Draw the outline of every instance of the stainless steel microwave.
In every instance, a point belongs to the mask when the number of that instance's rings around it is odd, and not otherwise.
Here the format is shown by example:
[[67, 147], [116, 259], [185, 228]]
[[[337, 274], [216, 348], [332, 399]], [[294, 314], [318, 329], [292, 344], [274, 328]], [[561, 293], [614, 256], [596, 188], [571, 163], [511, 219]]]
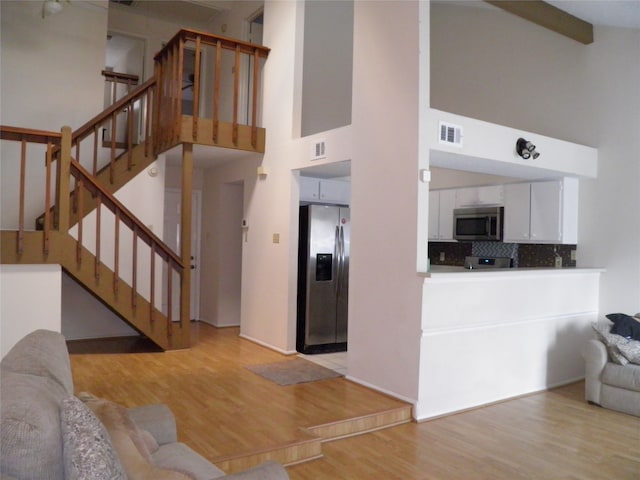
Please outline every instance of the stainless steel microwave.
[[498, 241], [502, 240], [503, 234], [503, 225], [504, 207], [479, 207], [477, 208], [462, 208], [454, 210], [454, 239], [465, 241], [477, 240]]

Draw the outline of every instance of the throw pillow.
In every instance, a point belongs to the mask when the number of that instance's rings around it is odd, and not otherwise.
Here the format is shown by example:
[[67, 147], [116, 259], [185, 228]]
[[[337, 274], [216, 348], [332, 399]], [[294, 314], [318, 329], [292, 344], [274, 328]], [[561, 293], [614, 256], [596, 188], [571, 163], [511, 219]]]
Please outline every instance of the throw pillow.
[[592, 327], [596, 334], [596, 337], [606, 346], [609, 357], [613, 362], [622, 365], [626, 365], [628, 362], [627, 358], [618, 350], [618, 344], [626, 341], [626, 339], [618, 335], [610, 334], [611, 325], [602, 323], [594, 323]]
[[628, 338], [632, 338], [635, 340], [640, 340], [640, 323], [634, 320], [634, 318], [628, 315], [620, 313], [613, 313], [605, 316], [615, 324], [611, 329], [611, 333], [619, 335]]
[[640, 365], [640, 341], [633, 340], [631, 339], [624, 343], [620, 343], [617, 347], [621, 354], [631, 363]]
[[61, 402], [60, 412], [65, 478], [75, 480], [126, 480], [124, 469], [112, 445], [108, 434], [96, 416], [76, 397], [68, 397]]
[[[91, 409], [100, 420], [108, 432], [114, 447], [120, 459], [129, 480], [195, 480], [189, 474], [173, 470], [155, 467], [150, 460], [143, 455], [139, 446], [133, 439], [137, 436], [132, 434], [132, 429], [128, 422], [132, 423], [123, 407], [112, 402], [94, 397], [87, 402], [87, 406]], [[140, 443], [144, 442], [139, 439]]]
[[95, 412], [97, 408], [102, 412], [102, 416], [109, 415], [109, 423], [115, 424], [125, 429], [131, 438], [135, 446], [146, 461], [150, 463], [152, 459], [150, 454], [158, 448], [155, 442], [151, 443], [144, 435], [142, 431], [130, 418], [125, 407], [105, 399], [96, 397], [89, 393], [83, 392], [79, 394], [79, 398], [88, 405], [89, 408]]

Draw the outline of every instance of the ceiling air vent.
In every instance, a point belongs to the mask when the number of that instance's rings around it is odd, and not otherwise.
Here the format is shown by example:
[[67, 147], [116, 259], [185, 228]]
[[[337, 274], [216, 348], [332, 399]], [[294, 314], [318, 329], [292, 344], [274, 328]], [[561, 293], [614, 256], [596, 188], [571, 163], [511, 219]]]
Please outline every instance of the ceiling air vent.
[[454, 146], [462, 147], [462, 141], [463, 131], [461, 126], [450, 124], [444, 122], [440, 122], [439, 127], [439, 142]]
[[321, 140], [316, 142], [312, 145], [311, 160], [317, 160], [321, 159], [326, 158], [326, 149], [325, 140]]

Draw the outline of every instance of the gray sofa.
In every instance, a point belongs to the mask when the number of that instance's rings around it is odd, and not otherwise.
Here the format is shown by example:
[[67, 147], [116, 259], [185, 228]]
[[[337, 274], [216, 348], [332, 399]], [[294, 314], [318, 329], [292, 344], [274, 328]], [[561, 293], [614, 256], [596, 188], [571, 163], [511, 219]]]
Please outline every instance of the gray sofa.
[[611, 349], [600, 339], [590, 339], [585, 346], [583, 353], [585, 361], [585, 396], [587, 401], [611, 409], [640, 417], [640, 365], [631, 363], [622, 364], [614, 362]]
[[[275, 462], [267, 462], [255, 468], [229, 476], [184, 444], [177, 442], [176, 423], [171, 411], [164, 405], [152, 405], [129, 409], [102, 401], [115, 414], [122, 410], [128, 430], [110, 430], [99, 410], [92, 411], [88, 404], [75, 397], [69, 358], [64, 337], [58, 333], [39, 329], [26, 336], [15, 345], [0, 362], [1, 416], [0, 421], [1, 479], [35, 480], [80, 478], [95, 480], [135, 479], [140, 478], [205, 480], [222, 477], [238, 480], [284, 480], [289, 478], [283, 467]], [[134, 460], [113, 446], [122, 440], [131, 442], [133, 430], [150, 445], [145, 460], [136, 449], [135, 439], [130, 445], [136, 456]], [[142, 468], [132, 472], [128, 470], [132, 462], [138, 462]]]

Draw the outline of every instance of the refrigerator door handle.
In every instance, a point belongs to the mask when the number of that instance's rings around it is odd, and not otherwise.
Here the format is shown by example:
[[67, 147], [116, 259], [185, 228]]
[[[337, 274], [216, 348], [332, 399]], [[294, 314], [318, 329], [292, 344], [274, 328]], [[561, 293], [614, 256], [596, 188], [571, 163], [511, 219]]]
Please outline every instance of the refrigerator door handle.
[[340, 243], [339, 228], [338, 226], [335, 227], [334, 244], [334, 252], [332, 269], [334, 276], [334, 291], [337, 293], [339, 289], [339, 283], [340, 265], [339, 261], [340, 255]]
[[344, 255], [345, 251], [344, 246], [344, 230], [341, 225], [339, 228], [339, 247], [338, 270], [338, 291], [337, 289], [338, 294], [341, 294], [342, 286], [342, 279], [344, 267]]

